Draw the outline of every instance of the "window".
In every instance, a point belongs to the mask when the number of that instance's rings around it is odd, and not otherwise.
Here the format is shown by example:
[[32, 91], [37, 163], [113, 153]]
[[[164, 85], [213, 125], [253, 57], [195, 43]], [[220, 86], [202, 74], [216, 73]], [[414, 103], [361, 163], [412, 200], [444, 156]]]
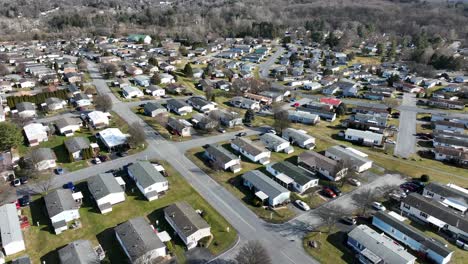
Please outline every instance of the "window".
[[395, 233], [395, 229], [393, 228], [391, 228], [391, 232], [394, 233]]
[[412, 208], [408, 205], [407, 204], [403, 204], [403, 207], [409, 210], [410, 209]]
[[422, 212], [420, 212], [420, 216], [424, 217], [425, 218], [429, 217], [428, 216], [426, 213]]
[[433, 192], [429, 192], [429, 191], [425, 194], [428, 196], [429, 196], [433, 197], [434, 195], [434, 193]]

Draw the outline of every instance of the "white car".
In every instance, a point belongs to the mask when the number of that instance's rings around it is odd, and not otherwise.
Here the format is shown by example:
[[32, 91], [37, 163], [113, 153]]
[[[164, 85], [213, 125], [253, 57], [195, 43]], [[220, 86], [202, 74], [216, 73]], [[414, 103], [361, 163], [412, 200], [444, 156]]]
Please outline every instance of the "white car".
[[378, 202], [373, 202], [372, 205], [372, 207], [378, 211], [386, 211], [386, 207], [380, 203]]
[[388, 138], [385, 142], [389, 144], [395, 144], [397, 143], [393, 140], [389, 139]]
[[300, 200], [296, 200], [295, 202], [297, 206], [305, 211], [311, 210], [310, 209], [310, 207], [304, 202]]
[[95, 159], [94, 157], [94, 162], [97, 166], [97, 164], [101, 164], [101, 160], [97, 157]]
[[361, 184], [361, 182], [356, 179], [351, 178], [350, 180], [349, 178], [349, 182], [353, 185], [356, 186], [360, 186]]

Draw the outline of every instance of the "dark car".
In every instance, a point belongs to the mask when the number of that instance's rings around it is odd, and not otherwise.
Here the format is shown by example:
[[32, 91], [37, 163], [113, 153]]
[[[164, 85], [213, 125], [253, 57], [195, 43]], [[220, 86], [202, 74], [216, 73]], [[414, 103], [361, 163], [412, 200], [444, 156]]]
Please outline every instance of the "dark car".
[[124, 157], [128, 155], [128, 153], [126, 152], [119, 152], [118, 151], [117, 156], [122, 157]]
[[326, 196], [330, 198], [335, 198], [336, 196], [336, 195], [330, 188], [326, 187], [324, 189], [323, 187], [322, 193]]
[[29, 195], [26, 195], [22, 196], [22, 197], [18, 199], [18, 201], [21, 207], [24, 207], [29, 205], [30, 203], [30, 197]]
[[65, 190], [66, 189], [69, 189], [73, 191], [76, 189], [75, 184], [74, 186], [73, 182], [68, 182], [68, 183], [64, 185]]
[[59, 167], [55, 169], [55, 173], [59, 175], [63, 174], [64, 172], [65, 171], [61, 168]]
[[239, 137], [245, 136], [248, 134], [245, 132], [239, 132], [241, 133], [237, 133], [236, 136]]
[[25, 184], [28, 183], [28, 177], [24, 177], [26, 176], [18, 178], [20, 179], [21, 184]]
[[330, 189], [338, 196], [340, 196], [342, 192], [341, 191], [338, 187], [334, 186], [329, 186]]

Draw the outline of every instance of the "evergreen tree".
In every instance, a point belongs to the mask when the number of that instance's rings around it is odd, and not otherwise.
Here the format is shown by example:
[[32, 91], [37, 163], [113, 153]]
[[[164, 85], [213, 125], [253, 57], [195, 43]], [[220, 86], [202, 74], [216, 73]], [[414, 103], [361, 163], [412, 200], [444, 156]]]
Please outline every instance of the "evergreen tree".
[[151, 80], [150, 80], [152, 84], [157, 85], [159, 85], [161, 83], [161, 79], [158, 73], [154, 73], [154, 74], [151, 78]]
[[190, 78], [193, 77], [193, 71], [190, 63], [187, 63], [184, 68], [183, 73], [184, 71], [185, 76]]

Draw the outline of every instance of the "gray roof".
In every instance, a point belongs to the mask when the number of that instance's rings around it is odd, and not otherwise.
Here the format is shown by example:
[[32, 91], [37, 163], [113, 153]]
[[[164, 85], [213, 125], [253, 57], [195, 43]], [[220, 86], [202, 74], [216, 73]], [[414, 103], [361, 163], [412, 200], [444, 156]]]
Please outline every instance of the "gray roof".
[[369, 254], [373, 257], [377, 257], [383, 260], [382, 264], [383, 263], [392, 264], [396, 264], [407, 263], [416, 259], [416, 258], [406, 251], [403, 247], [398, 245], [387, 239], [377, 232], [369, 227], [365, 225], [360, 225], [356, 227], [352, 231], [348, 233], [348, 237], [353, 239], [359, 242], [364, 248], [362, 253]]
[[335, 174], [339, 169], [338, 162], [323, 155], [313, 151], [308, 151], [301, 153], [298, 157], [299, 160], [300, 158], [300, 163], [303, 163], [309, 167], [318, 167], [330, 172], [331, 174]]
[[90, 142], [88, 138], [82, 137], [74, 137], [64, 141], [65, 146], [69, 153], [74, 153], [81, 150], [86, 149], [90, 147]]
[[88, 240], [77, 240], [72, 242], [66, 246], [58, 250], [59, 259], [61, 264], [90, 264], [99, 263], [99, 259], [97, 255], [92, 246], [91, 242]]
[[378, 114], [372, 114], [356, 113], [355, 115], [354, 113], [353, 119], [356, 121], [368, 123], [372, 123], [375, 122], [380, 125], [381, 124], [386, 125], [387, 123], [387, 118], [386, 116], [382, 116]]
[[168, 206], [164, 209], [164, 213], [167, 218], [171, 218], [174, 223], [183, 234], [183, 235], [187, 237], [201, 229], [210, 228], [209, 224], [185, 201], [180, 201], [182, 202], [177, 202]]
[[18, 112], [21, 112], [31, 110], [35, 110], [35, 105], [30, 102], [20, 102], [22, 103], [17, 103], [16, 106], [16, 110], [17, 108]]
[[85, 94], [81, 92], [76, 94], [75, 94], [73, 98], [75, 101], [84, 100], [89, 100], [90, 98]]
[[371, 160], [364, 157], [358, 155], [349, 150], [348, 150], [344, 147], [340, 146], [336, 145], [338, 146], [333, 146], [327, 149], [326, 152], [338, 157], [341, 159], [346, 159], [350, 161], [352, 166], [353, 165], [361, 166], [367, 162], [371, 162]]
[[128, 171], [133, 175], [138, 183], [144, 188], [148, 187], [156, 183], [161, 182], [165, 182], [167, 181], [162, 174], [158, 171], [156, 169], [149, 161], [140, 161], [133, 164], [128, 167]]
[[46, 104], [48, 105], [60, 103], [64, 100], [54, 97], [49, 97], [51, 98], [47, 98], [45, 101]]
[[31, 155], [33, 158], [33, 162], [37, 163], [42, 161], [51, 160], [55, 160], [57, 159], [55, 154], [53, 150], [49, 148], [38, 148], [33, 150], [32, 149]]
[[166, 108], [159, 103], [153, 102], [149, 102], [144, 105], [144, 111], [147, 112], [152, 112], [156, 110], [160, 110], [167, 111]]
[[253, 170], [246, 173], [242, 175], [242, 179], [246, 180], [252, 184], [255, 188], [264, 193], [270, 198], [272, 199], [284, 193], [289, 192], [288, 190], [263, 173], [261, 171], [257, 170]]
[[454, 200], [457, 200], [466, 205], [468, 205], [468, 195], [465, 193], [454, 188], [449, 187], [449, 186], [434, 182], [430, 182], [432, 183], [427, 184], [424, 189], [427, 191], [430, 191], [446, 198], [450, 198]]
[[206, 149], [205, 151], [210, 154], [210, 155], [215, 157], [217, 161], [219, 161], [224, 164], [230, 162], [230, 161], [239, 159], [239, 158], [221, 146], [213, 144], [210, 144]]
[[0, 207], [0, 231], [1, 235], [0, 237], [2, 242], [5, 246], [11, 243], [19, 242], [23, 242], [23, 236], [18, 218], [18, 212], [16, 208], [15, 204], [8, 203]]
[[313, 173], [306, 171], [295, 165], [287, 161], [282, 161], [284, 162], [278, 162], [271, 165], [271, 166], [274, 170], [287, 176], [291, 178], [296, 182], [299, 184], [303, 185], [311, 181], [311, 180], [315, 180], [319, 178], [317, 178], [315, 173]]
[[187, 106], [189, 105], [187, 104], [182, 100], [176, 99], [170, 99], [168, 100], [167, 101], [167, 105], [177, 109]]
[[81, 120], [77, 118], [73, 118], [65, 117], [66, 118], [61, 118], [55, 121], [55, 125], [58, 129], [62, 129], [68, 126], [73, 125], [79, 125], [83, 122]]
[[250, 154], [254, 156], [256, 156], [264, 152], [266, 152], [268, 151], [264, 148], [254, 144], [251, 140], [246, 138], [240, 137], [236, 137], [236, 138], [232, 140], [232, 144], [236, 145], [237, 146]]
[[145, 88], [145, 89], [150, 91], [154, 91], [163, 89], [163, 88], [157, 85], [151, 85]]
[[260, 139], [267, 147], [271, 147], [273, 148], [281, 144], [288, 142], [290, 142], [272, 133], [266, 133], [261, 136], [260, 135]]
[[439, 143], [444, 144], [463, 147], [468, 148], [468, 139], [464, 138], [449, 137], [443, 136], [435, 136], [434, 141]]
[[31, 260], [30, 260], [29, 256], [25, 255], [26, 256], [22, 256], [15, 259], [11, 261], [11, 264], [31, 264]]
[[296, 129], [292, 128], [287, 128], [283, 131], [282, 135], [284, 136], [288, 135], [286, 136], [293, 138], [294, 141], [299, 142], [303, 142], [309, 139], [315, 139], [314, 137], [308, 134], [302, 132]]
[[142, 217], [136, 217], [125, 222], [115, 227], [114, 230], [119, 237], [122, 243], [129, 255], [132, 261], [136, 260], [147, 253], [154, 250], [166, 247], [150, 226], [148, 222]]
[[88, 179], [87, 183], [88, 185], [88, 189], [96, 201], [110, 194], [123, 192], [123, 190], [115, 178], [112, 173], [103, 173], [92, 177]]
[[68, 210], [79, 209], [79, 204], [73, 199], [72, 195], [72, 191], [69, 189], [57, 189], [44, 196], [44, 199], [47, 211], [50, 218]]
[[[413, 227], [391, 216], [386, 212], [381, 211], [372, 217], [377, 218], [389, 225], [402, 233], [407, 236], [418, 242], [431, 250], [444, 257], [448, 256], [452, 251], [447, 248], [442, 242], [434, 239], [434, 238], [426, 236], [425, 234]], [[388, 234], [391, 236], [393, 234]]]
[[200, 107], [202, 107], [206, 105], [212, 104], [212, 103], [204, 98], [203, 98], [199, 96], [193, 96], [188, 99], [188, 103], [189, 102], [194, 105], [196, 105]]
[[468, 232], [468, 220], [466, 216], [455, 212], [455, 211], [449, 208], [444, 206], [438, 202], [431, 199], [415, 193], [410, 193], [407, 197], [402, 200], [402, 202], [421, 211], [426, 213], [426, 214], [437, 218], [452, 226], [456, 227], [464, 232]]

